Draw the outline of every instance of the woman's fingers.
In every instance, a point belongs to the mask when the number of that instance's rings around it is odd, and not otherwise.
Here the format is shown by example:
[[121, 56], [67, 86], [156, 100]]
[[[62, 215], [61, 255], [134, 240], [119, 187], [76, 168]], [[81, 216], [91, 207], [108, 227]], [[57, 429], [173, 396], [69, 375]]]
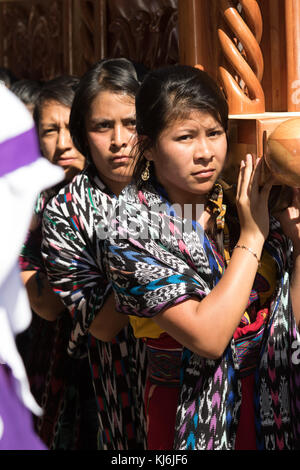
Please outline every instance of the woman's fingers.
[[269, 223], [268, 200], [273, 183], [273, 179], [271, 177], [261, 188], [260, 185], [262, 160], [247, 154], [246, 156], [245, 163], [241, 165], [237, 191], [237, 202], [238, 210], [241, 226], [241, 231], [248, 236], [259, 236], [263, 235], [264, 239], [267, 237], [269, 230]]
[[241, 191], [241, 187], [243, 183], [244, 174], [245, 168], [245, 162], [243, 159], [240, 164], [240, 168], [237, 185], [236, 198], [239, 199], [240, 197]]
[[239, 181], [237, 194], [237, 198], [239, 199], [248, 197], [249, 190], [249, 186], [251, 179], [253, 168], [253, 163], [252, 156], [251, 154], [247, 154], [245, 159], [241, 165], [241, 167], [239, 177]]
[[[261, 201], [262, 203], [267, 202], [272, 187], [275, 183], [275, 178], [271, 175], [267, 180], [262, 187], [260, 186], [262, 167], [263, 169], [263, 159], [247, 154], [244, 161], [241, 162], [240, 172], [239, 175], [237, 189], [237, 199], [245, 201], [251, 199], [257, 203]], [[294, 197], [297, 197], [300, 203], [300, 188], [298, 193], [294, 193]]]
[[259, 190], [259, 186], [260, 178], [262, 167], [262, 159], [257, 157], [254, 163], [254, 170], [252, 175], [251, 186], [251, 190], [253, 187], [253, 190], [257, 191]]

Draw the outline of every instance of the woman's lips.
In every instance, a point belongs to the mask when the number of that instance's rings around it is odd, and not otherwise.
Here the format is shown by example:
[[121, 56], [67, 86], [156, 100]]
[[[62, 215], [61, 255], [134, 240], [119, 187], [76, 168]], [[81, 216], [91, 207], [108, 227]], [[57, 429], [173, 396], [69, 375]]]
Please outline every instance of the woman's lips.
[[57, 165], [62, 166], [69, 166], [73, 164], [76, 159], [75, 157], [68, 157], [66, 158], [59, 158], [56, 162]]
[[112, 159], [113, 163], [122, 163], [127, 162], [133, 159], [131, 158], [133, 157], [126, 155], [115, 155]]
[[193, 176], [199, 178], [208, 178], [212, 176], [214, 174], [215, 170], [216, 169], [209, 169], [205, 170], [201, 170], [198, 172], [196, 172], [192, 173]]

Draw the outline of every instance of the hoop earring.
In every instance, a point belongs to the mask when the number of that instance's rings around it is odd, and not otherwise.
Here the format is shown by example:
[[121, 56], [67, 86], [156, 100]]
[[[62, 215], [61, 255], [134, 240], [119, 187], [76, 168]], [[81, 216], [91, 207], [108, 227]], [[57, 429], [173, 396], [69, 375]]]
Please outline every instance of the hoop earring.
[[150, 175], [149, 166], [150, 168], [150, 162], [151, 161], [147, 160], [145, 168], [141, 175], [141, 179], [144, 181], [147, 181], [149, 179]]

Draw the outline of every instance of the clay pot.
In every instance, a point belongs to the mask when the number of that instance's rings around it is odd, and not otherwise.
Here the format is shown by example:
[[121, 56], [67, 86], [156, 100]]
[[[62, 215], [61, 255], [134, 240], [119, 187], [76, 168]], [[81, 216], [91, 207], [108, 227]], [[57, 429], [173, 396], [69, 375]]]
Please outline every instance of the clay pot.
[[300, 187], [300, 118], [292, 118], [285, 121], [275, 128], [275, 129], [270, 135], [267, 140], [266, 151], [264, 158], [267, 166], [278, 182], [278, 183], [292, 187]]

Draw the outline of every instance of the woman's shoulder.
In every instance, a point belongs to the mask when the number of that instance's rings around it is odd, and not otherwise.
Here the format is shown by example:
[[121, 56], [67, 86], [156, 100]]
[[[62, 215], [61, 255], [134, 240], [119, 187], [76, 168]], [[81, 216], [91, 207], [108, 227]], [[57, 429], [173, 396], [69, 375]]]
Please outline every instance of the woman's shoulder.
[[129, 183], [121, 192], [118, 198], [118, 204], [126, 203], [127, 204], [134, 204], [139, 202], [139, 191], [135, 183]]
[[74, 177], [71, 181], [65, 184], [58, 192], [54, 197], [55, 199], [60, 201], [62, 200], [66, 200], [67, 195], [71, 195], [79, 193], [87, 187], [89, 187], [89, 178], [87, 174], [83, 173], [79, 173], [78, 175]]
[[72, 181], [62, 187], [57, 194], [48, 201], [47, 208], [59, 206], [63, 209], [67, 206], [70, 210], [72, 206], [76, 210], [84, 209], [85, 211], [90, 205], [96, 210], [99, 205], [106, 205], [111, 202], [112, 199], [110, 195], [106, 193], [104, 185], [103, 188], [94, 181], [88, 173], [83, 172], [74, 177]]
[[154, 186], [150, 183], [146, 184], [141, 188], [136, 185], [136, 183], [132, 182], [126, 186], [120, 194], [118, 200], [118, 205], [127, 205], [127, 207], [133, 206], [137, 207], [138, 206], [146, 210], [152, 210], [153, 206], [155, 208], [162, 205], [162, 200], [160, 196]]

